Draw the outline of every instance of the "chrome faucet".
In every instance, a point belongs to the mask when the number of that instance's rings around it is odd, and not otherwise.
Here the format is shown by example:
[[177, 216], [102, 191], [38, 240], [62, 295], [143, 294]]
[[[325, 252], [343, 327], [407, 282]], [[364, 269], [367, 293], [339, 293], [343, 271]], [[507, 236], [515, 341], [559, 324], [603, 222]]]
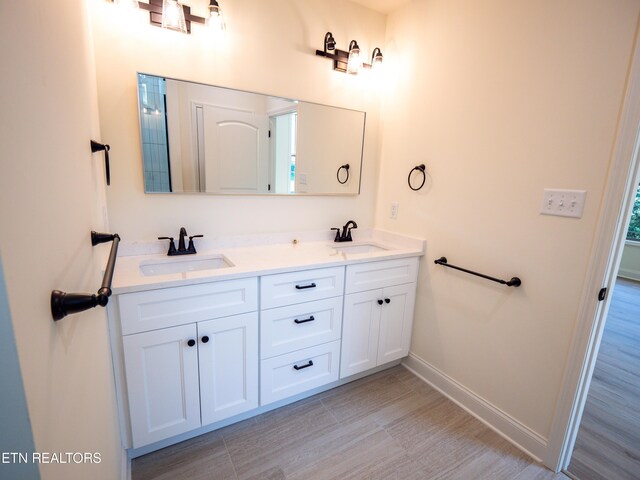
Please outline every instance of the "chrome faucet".
[[352, 241], [351, 229], [357, 228], [356, 221], [350, 220], [344, 225], [341, 234], [339, 228], [334, 228], [330, 229], [336, 231], [334, 242], [345, 242]]
[[[158, 237], [158, 240], [169, 240], [169, 247], [167, 253], [168, 257], [169, 256], [192, 254], [196, 254], [197, 252], [194, 245], [193, 238], [202, 238], [203, 235], [188, 236], [185, 227], [181, 227], [180, 232], [178, 248], [176, 251], [176, 249], [173, 237]], [[189, 237], [189, 242], [188, 247], [185, 247], [185, 237]]]

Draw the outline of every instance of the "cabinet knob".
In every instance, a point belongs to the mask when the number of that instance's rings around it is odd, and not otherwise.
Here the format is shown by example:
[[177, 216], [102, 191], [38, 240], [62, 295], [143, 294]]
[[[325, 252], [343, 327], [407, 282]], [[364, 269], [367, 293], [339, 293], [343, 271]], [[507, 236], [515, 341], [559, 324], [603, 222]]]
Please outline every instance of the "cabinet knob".
[[205, 335], [205, 336], [202, 337], [201, 340], [203, 343], [207, 343], [209, 341], [209, 337]]
[[383, 300], [379, 299], [378, 301], [377, 299], [377, 303], [380, 305], [384, 304], [383, 303]]
[[385, 298], [385, 303], [389, 304], [391, 300], [389, 299], [391, 298]]
[[191, 347], [195, 346], [196, 343], [195, 340], [191, 339], [189, 339], [187, 343], [188, 346]]

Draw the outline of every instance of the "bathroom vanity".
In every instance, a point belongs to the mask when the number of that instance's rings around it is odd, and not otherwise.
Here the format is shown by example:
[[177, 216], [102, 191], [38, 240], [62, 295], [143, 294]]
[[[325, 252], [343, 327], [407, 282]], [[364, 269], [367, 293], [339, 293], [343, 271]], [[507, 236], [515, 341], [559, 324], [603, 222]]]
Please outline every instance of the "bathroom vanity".
[[223, 242], [202, 242], [198, 254], [177, 259], [146, 251], [140, 244], [122, 248], [113, 284], [114, 295], [109, 305], [110, 331], [124, 445], [133, 450], [133, 456], [221, 427], [395, 365], [409, 353], [419, 259], [424, 253], [424, 241], [375, 230], [359, 232], [358, 241], [335, 245], [324, 232], [293, 241], [281, 236], [234, 239]]

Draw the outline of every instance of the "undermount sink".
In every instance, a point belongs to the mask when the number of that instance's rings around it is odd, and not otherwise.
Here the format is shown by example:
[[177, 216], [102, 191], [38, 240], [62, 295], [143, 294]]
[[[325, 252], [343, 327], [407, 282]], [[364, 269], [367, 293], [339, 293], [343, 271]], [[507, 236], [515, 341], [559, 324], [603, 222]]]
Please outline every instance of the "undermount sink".
[[168, 258], [165, 260], [156, 260], [141, 262], [140, 267], [141, 273], [145, 276], [150, 276], [192, 272], [217, 269], [230, 267], [234, 265], [223, 255], [215, 255], [201, 258]]
[[379, 245], [371, 243], [362, 243], [358, 244], [354, 244], [334, 246], [332, 248], [336, 253], [341, 254], [359, 254], [374, 253], [388, 250], [388, 249]]

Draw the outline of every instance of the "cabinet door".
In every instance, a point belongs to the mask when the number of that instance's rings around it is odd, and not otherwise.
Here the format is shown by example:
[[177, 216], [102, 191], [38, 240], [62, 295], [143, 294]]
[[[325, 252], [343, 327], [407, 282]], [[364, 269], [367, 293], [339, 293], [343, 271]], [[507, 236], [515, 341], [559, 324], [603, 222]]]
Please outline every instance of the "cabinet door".
[[376, 366], [381, 311], [383, 307], [377, 302], [382, 299], [382, 290], [374, 290], [346, 295], [345, 298], [343, 320], [343, 326], [340, 379], [367, 370]]
[[384, 303], [381, 313], [379, 339], [377, 355], [377, 364], [380, 365], [407, 356], [409, 351], [412, 329], [416, 284], [412, 283], [385, 288], [382, 293]]
[[212, 320], [198, 323], [201, 413], [203, 426], [258, 407], [258, 314], [255, 312], [247, 314]]
[[[136, 448], [200, 427], [200, 414], [198, 376], [198, 353], [196, 343], [196, 325], [191, 324], [131, 335], [123, 337], [124, 352], [133, 444]], [[188, 345], [189, 340], [193, 340], [193, 346]]]

